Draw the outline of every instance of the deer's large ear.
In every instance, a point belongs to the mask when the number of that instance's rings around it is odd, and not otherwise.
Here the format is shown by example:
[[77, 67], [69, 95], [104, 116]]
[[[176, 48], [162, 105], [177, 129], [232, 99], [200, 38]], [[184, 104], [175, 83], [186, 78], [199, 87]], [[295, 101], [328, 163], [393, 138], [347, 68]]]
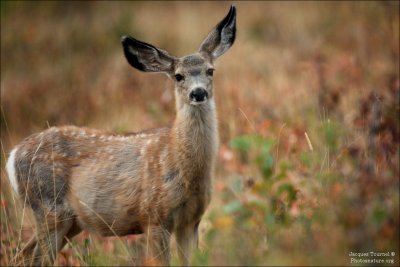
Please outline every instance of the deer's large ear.
[[135, 68], [141, 71], [148, 72], [165, 72], [169, 74], [173, 72], [174, 67], [175, 57], [168, 54], [167, 52], [157, 48], [150, 44], [143, 42], [137, 40], [131, 37], [127, 36], [123, 36], [121, 40], [123, 47], [125, 56], [130, 65]]
[[199, 51], [201, 53], [206, 53], [214, 59], [220, 56], [226, 52], [233, 44], [235, 40], [236, 32], [236, 7], [232, 5], [228, 13], [224, 19], [210, 32], [201, 45]]

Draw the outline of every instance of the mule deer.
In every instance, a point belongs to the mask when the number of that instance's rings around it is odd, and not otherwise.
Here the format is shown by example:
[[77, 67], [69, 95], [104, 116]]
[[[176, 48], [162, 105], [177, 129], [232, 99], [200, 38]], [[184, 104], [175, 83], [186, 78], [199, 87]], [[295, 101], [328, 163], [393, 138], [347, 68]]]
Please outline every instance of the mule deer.
[[231, 6], [228, 14], [207, 36], [196, 53], [180, 58], [175, 57], [149, 44], [127, 36], [122, 37], [123, 50], [129, 64], [140, 71], [149, 72], [163, 72], [175, 80], [176, 117], [171, 126], [128, 135], [122, 135], [74, 126], [54, 127], [28, 137], [12, 150], [6, 166], [11, 185], [21, 198], [33, 211], [36, 227], [36, 237], [32, 238], [20, 253], [26, 256], [24, 264], [39, 265], [53, 264], [58, 253], [68, 240], [84, 229], [104, 236], [136, 234], [146, 233], [149, 244], [146, 257], [156, 263], [167, 265], [170, 259], [169, 242], [171, 233], [175, 233], [179, 249], [178, 253], [182, 264], [187, 265], [193, 248], [197, 247], [199, 222], [210, 201], [212, 176], [218, 144], [217, 120], [213, 92], [213, 81], [214, 61], [231, 47], [235, 40], [236, 26], [236, 8]]

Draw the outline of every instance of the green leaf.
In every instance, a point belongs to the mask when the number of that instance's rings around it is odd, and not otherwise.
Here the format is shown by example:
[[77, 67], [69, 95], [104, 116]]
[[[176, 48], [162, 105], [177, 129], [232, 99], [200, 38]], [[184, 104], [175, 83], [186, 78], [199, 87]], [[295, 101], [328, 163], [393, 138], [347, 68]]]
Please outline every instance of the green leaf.
[[381, 207], [376, 207], [373, 212], [372, 215], [372, 216], [374, 223], [378, 224], [378, 225], [384, 222], [387, 216], [387, 212], [385, 208]]
[[271, 213], [269, 215], [268, 213], [265, 217], [264, 221], [266, 225], [271, 226], [275, 224], [276, 220], [275, 215]]
[[278, 194], [282, 194], [283, 192], [287, 192], [288, 194], [289, 205], [296, 199], [297, 195], [296, 191], [292, 184], [288, 183], [287, 183], [280, 185], [278, 189]]
[[239, 178], [234, 179], [231, 184], [232, 188], [235, 192], [239, 192], [242, 191], [243, 187], [242, 189], [242, 178], [238, 177]]
[[262, 141], [261, 148], [261, 152], [264, 153], [270, 153], [270, 151], [273, 145], [274, 145], [274, 141], [271, 139], [265, 139], [263, 140]]
[[260, 155], [257, 160], [258, 165], [262, 173], [264, 178], [267, 179], [271, 177], [273, 173], [274, 164], [274, 160], [272, 155], [266, 150], [264, 150]]
[[236, 200], [233, 201], [227, 204], [223, 207], [223, 210], [225, 214], [230, 214], [239, 211], [242, 207], [242, 205], [240, 201]]
[[246, 152], [250, 150], [251, 146], [251, 138], [248, 137], [250, 136], [245, 135], [244, 136], [240, 136], [233, 139], [230, 143], [231, 148], [235, 149], [239, 151], [243, 151]]

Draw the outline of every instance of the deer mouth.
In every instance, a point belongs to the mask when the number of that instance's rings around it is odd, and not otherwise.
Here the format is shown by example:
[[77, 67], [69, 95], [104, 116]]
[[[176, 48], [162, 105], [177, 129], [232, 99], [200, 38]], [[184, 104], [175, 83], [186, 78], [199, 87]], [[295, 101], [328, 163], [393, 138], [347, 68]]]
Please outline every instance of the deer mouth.
[[200, 105], [201, 105], [207, 102], [207, 98], [203, 99], [205, 100], [199, 101], [193, 101], [193, 99], [190, 103], [190, 104], [195, 106]]

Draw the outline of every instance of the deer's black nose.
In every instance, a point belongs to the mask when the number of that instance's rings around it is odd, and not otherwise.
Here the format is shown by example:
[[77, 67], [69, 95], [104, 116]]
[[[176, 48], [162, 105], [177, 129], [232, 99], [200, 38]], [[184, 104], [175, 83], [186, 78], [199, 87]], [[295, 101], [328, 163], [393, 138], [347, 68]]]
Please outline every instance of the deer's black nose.
[[190, 94], [189, 96], [191, 100], [191, 101], [200, 102], [201, 102], [207, 99], [208, 95], [208, 93], [205, 89], [201, 88], [195, 88]]

